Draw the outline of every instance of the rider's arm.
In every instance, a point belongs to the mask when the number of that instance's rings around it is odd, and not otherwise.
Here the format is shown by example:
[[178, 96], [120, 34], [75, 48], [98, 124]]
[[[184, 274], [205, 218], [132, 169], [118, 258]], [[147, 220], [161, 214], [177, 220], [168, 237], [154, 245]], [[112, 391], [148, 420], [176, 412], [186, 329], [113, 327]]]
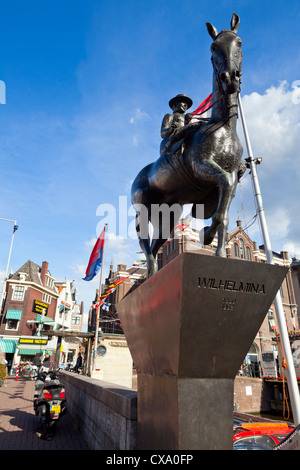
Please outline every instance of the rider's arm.
[[161, 138], [163, 139], [166, 137], [170, 136], [174, 131], [173, 120], [174, 122], [174, 115], [170, 114], [166, 114], [164, 118], [163, 119], [161, 127]]

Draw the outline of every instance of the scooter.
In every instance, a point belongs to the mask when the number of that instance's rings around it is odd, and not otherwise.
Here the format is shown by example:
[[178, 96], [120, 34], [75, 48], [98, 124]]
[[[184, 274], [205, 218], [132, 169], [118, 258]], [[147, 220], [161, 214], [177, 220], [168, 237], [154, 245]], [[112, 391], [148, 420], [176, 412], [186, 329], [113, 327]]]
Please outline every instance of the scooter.
[[56, 435], [56, 424], [67, 411], [66, 404], [66, 397], [64, 385], [60, 381], [56, 373], [57, 372], [42, 372], [37, 375], [34, 396], [34, 407], [35, 413], [38, 417], [39, 424], [39, 428], [41, 431], [41, 439], [49, 440]]

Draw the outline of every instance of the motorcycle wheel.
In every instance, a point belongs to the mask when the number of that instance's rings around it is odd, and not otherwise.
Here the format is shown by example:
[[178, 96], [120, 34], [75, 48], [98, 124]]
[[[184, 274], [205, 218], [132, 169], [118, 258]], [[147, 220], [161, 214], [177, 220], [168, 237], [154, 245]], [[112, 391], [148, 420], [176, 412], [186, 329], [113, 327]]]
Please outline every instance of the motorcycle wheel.
[[44, 423], [41, 427], [41, 434], [40, 438], [44, 440], [51, 440], [56, 434], [56, 421], [49, 421], [51, 422]]

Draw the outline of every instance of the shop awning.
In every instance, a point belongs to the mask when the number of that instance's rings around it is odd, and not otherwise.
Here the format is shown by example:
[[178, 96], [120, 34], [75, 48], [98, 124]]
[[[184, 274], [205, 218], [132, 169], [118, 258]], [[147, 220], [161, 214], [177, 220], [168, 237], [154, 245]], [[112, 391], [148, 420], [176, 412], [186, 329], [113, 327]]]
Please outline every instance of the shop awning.
[[6, 315], [6, 319], [16, 320], [20, 320], [22, 314], [22, 310], [18, 310], [8, 309]]
[[4, 339], [0, 339], [0, 350], [4, 353], [15, 353], [16, 349], [16, 346], [18, 342], [18, 340], [10, 339], [6, 339], [2, 338]]
[[[43, 354], [46, 350], [30, 348], [20, 348], [18, 352], [19, 355], [30, 355]], [[52, 351], [48, 351], [47, 349], [47, 352], [49, 355], [50, 356], [52, 356]]]
[[[44, 316], [42, 323], [46, 325], [52, 326], [54, 327], [55, 325], [55, 321], [51, 318], [46, 317], [48, 316]], [[36, 317], [35, 322], [37, 323], [41, 323], [42, 316], [39, 314], [37, 314]]]

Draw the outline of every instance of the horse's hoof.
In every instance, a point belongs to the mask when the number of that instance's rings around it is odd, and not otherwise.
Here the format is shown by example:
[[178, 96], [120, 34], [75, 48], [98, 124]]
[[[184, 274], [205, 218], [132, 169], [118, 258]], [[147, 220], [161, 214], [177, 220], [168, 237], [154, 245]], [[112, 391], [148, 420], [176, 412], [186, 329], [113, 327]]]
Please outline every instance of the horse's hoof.
[[223, 249], [217, 249], [215, 255], [219, 257], [225, 258], [227, 257], [225, 248]]
[[155, 274], [158, 270], [158, 266], [157, 262], [154, 257], [151, 256], [149, 261], [147, 274], [147, 278], [149, 278]]
[[153, 276], [158, 270], [159, 269], [149, 269], [147, 273], [147, 279]]
[[209, 245], [213, 242], [215, 234], [216, 233], [211, 232], [211, 227], [209, 226], [207, 226], [203, 228], [200, 233], [200, 242], [204, 244], [202, 245]]

